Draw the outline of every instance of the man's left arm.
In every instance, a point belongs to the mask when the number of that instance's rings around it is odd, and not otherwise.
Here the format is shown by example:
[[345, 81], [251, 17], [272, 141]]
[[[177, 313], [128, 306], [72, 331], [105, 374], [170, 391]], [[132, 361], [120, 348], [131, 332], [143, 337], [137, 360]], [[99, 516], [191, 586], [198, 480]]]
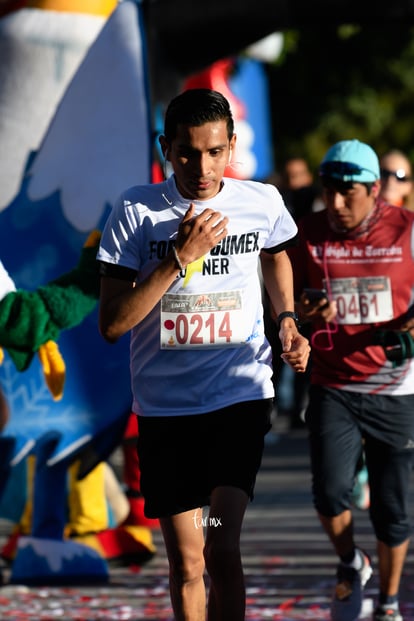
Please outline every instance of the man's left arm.
[[279, 322], [278, 317], [286, 311], [293, 312], [295, 307], [294, 303], [292, 266], [286, 251], [271, 253], [262, 250], [260, 257], [263, 281], [271, 302], [275, 315], [276, 322], [279, 326], [279, 336], [282, 346], [282, 359], [297, 372], [305, 372], [308, 361], [310, 349], [308, 340], [299, 333], [297, 324], [293, 317], [286, 316]]

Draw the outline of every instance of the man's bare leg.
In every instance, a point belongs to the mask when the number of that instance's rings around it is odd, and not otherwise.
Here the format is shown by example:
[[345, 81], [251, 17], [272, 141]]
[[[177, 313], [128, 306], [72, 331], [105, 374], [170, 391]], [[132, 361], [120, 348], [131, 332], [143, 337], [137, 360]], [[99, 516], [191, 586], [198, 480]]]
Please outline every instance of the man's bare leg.
[[206, 596], [204, 578], [204, 533], [200, 520], [202, 513], [201, 509], [196, 509], [178, 514], [174, 516], [160, 519], [160, 523], [170, 567], [169, 581], [171, 601], [176, 621], [206, 621]]
[[377, 541], [377, 549], [379, 568], [380, 590], [383, 595], [398, 595], [402, 573], [409, 545], [409, 539], [398, 546], [393, 547], [387, 546], [384, 542]]
[[208, 621], [244, 621], [246, 601], [245, 584], [240, 551], [240, 535], [244, 515], [248, 501], [248, 496], [242, 489], [226, 486], [215, 489], [212, 495], [210, 511], [207, 526], [205, 556], [207, 569], [210, 579], [210, 589], [208, 603]]
[[347, 510], [336, 516], [328, 517], [318, 514], [319, 519], [324, 529], [333, 545], [338, 556], [345, 557], [351, 553], [354, 547], [353, 520], [351, 511]]

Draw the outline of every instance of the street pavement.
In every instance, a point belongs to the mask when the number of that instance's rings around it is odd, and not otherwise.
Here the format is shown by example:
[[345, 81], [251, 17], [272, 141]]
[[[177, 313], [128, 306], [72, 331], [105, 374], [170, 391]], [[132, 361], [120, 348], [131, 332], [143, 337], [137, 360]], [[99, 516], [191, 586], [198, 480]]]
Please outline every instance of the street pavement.
[[[309, 465], [305, 430], [288, 431], [286, 418], [280, 417], [268, 438], [261, 470], [258, 477], [255, 498], [247, 510], [242, 536], [242, 550], [247, 589], [247, 603], [246, 620], [254, 621], [329, 620], [329, 605], [335, 581], [336, 560], [317, 519], [311, 503]], [[109, 583], [94, 586], [78, 585], [67, 587], [50, 586], [38, 587], [5, 584], [0, 590], [0, 620], [70, 620], [87, 621], [94, 620], [173, 621], [168, 590], [168, 568], [160, 533], [155, 529], [153, 536], [157, 549], [155, 556], [142, 567], [111, 568]], [[378, 585], [375, 545], [366, 511], [355, 510], [355, 526], [357, 540], [371, 556], [374, 564], [374, 574], [366, 588], [361, 621], [371, 620]], [[404, 621], [414, 621], [414, 548], [409, 554], [403, 578], [401, 592], [401, 605]], [[414, 518], [414, 474], [410, 504]], [[0, 532], [0, 545], [4, 540], [4, 527]]]

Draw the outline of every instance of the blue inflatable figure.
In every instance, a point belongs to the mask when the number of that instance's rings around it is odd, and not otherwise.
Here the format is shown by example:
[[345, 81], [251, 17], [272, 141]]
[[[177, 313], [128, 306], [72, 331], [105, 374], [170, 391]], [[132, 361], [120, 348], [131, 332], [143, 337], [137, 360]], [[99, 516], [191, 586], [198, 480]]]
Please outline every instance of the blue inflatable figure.
[[[92, 236], [91, 247], [83, 249], [78, 267], [80, 249], [91, 231], [101, 229], [116, 196], [126, 186], [150, 181], [151, 159], [151, 137], [141, 9], [139, 3], [127, 1], [118, 5], [103, 27], [68, 86], [38, 150], [29, 154], [18, 193], [0, 212], [0, 258], [18, 291], [4, 290], [0, 300], [14, 320], [0, 328], [5, 355], [0, 370], [0, 383], [10, 409], [10, 417], [0, 436], [0, 503], [11, 473], [29, 459], [34, 461], [31, 530], [29, 536], [19, 537], [12, 566], [11, 581], [25, 583], [66, 583], [76, 581], [107, 580], [108, 572], [105, 558], [91, 547], [66, 538], [68, 469], [76, 463], [78, 480], [84, 480], [120, 443], [130, 413], [129, 340], [125, 338], [111, 347], [99, 335], [97, 325], [96, 290], [85, 292], [80, 280], [92, 263], [96, 238]], [[150, 557], [155, 552], [150, 538], [144, 533], [140, 551]], [[89, 306], [81, 310], [83, 295]], [[31, 304], [31, 312], [24, 311]]]

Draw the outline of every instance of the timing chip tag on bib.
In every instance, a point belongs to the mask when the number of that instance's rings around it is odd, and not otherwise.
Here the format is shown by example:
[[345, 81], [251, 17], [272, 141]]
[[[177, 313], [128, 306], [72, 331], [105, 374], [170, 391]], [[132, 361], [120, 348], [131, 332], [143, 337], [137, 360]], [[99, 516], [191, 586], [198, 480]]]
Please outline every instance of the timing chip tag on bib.
[[244, 331], [242, 295], [242, 290], [227, 291], [198, 294], [166, 293], [161, 299], [160, 332], [160, 349], [184, 349], [213, 348], [229, 346], [236, 347], [244, 345], [246, 340]]

